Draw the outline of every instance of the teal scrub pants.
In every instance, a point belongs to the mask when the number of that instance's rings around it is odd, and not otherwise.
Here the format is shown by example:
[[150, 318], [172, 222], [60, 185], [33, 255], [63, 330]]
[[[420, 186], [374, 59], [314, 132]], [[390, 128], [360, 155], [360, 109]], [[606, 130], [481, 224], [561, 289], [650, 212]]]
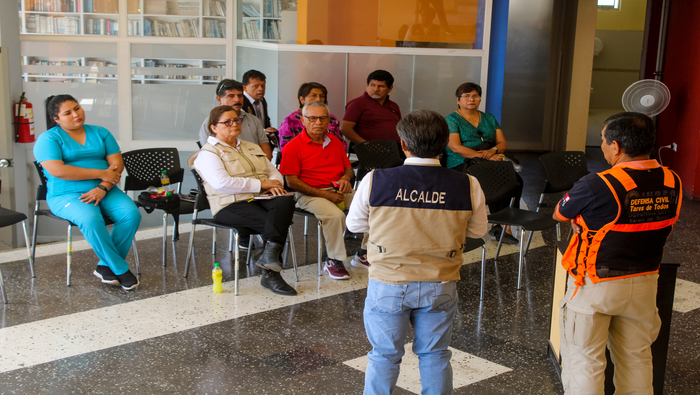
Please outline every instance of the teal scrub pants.
[[[100, 260], [98, 265], [108, 266], [116, 275], [121, 275], [129, 270], [128, 264], [125, 260], [130, 248], [132, 241], [141, 221], [141, 215], [133, 200], [117, 187], [112, 187], [96, 207], [93, 202], [88, 204], [80, 201], [81, 193], [69, 193], [51, 196], [46, 200], [52, 212], [57, 216], [70, 221], [78, 227]], [[114, 223], [111, 234], [106, 227], [103, 215], [111, 219]]]

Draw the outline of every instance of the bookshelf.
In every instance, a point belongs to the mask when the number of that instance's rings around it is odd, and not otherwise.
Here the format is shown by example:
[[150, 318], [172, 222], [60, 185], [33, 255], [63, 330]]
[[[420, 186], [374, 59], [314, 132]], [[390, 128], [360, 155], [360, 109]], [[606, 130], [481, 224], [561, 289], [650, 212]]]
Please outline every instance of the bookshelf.
[[281, 31], [282, 11], [294, 3], [289, 0], [237, 0], [239, 13], [238, 34], [238, 39], [276, 43], [281, 41]]
[[116, 83], [117, 79], [117, 67], [116, 58], [103, 58], [81, 57], [70, 56], [62, 57], [30, 56], [22, 56], [22, 77], [25, 82], [57, 82], [80, 83], [90, 83], [107, 82]]
[[217, 84], [225, 76], [225, 61], [214, 59], [201, 59], [145, 58], [132, 58], [132, 84], [167, 84], [171, 83], [184, 84]]
[[[125, 30], [127, 36], [222, 38], [226, 38], [227, 11], [225, 0], [127, 0], [127, 25]], [[119, 0], [18, 0], [21, 34], [69, 35], [101, 35], [120, 36], [120, 19]]]

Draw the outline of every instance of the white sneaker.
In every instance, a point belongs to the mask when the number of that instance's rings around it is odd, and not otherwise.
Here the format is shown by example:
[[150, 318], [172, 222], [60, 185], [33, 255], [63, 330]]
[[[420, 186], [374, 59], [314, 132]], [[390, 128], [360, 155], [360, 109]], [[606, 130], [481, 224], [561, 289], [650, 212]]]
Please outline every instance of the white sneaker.
[[351, 265], [355, 267], [360, 267], [365, 269], [369, 269], [370, 265], [370, 264], [367, 259], [367, 255], [360, 255], [357, 252], [351, 261]]

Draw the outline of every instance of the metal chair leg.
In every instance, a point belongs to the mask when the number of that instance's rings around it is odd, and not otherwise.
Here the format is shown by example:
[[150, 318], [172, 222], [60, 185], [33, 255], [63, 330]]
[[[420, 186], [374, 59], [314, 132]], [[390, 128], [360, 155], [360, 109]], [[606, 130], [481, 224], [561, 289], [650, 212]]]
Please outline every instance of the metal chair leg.
[[496, 253], [494, 259], [497, 260], [499, 255], [502, 244], [503, 239], [506, 232], [506, 226], [502, 226], [502, 231], [499, 241]]
[[193, 250], [193, 242], [196, 225], [194, 221], [197, 217], [197, 210], [195, 210], [193, 214], [193, 220], [192, 226], [189, 239], [187, 254], [184, 275], [182, 277], [187, 278], [190, 260], [193, 253], [192, 248]]
[[233, 230], [230, 230], [229, 241], [229, 252], [232, 252], [233, 250], [233, 244], [234, 234]]
[[317, 228], [318, 236], [318, 275], [321, 276], [322, 274], [322, 268], [321, 270], [322, 265], [321, 261], [322, 257], [322, 223], [319, 219]]
[[[292, 262], [294, 270], [295, 280], [295, 282], [298, 282], [297, 264], [293, 236], [292, 227], [290, 226], [289, 228], [287, 241], [288, 243], [289, 249], [291, 250]], [[285, 264], [286, 262], [286, 253], [285, 255]]]
[[163, 230], [162, 251], [162, 266], [165, 267], [167, 258], [166, 257], [166, 251], [167, 229], [167, 213], [164, 213], [163, 218]]
[[22, 225], [25, 242], [27, 250], [28, 257], [30, 269], [31, 277], [34, 278], [35, 276], [33, 261], [32, 247], [29, 241], [27, 230], [27, 226], [26, 221], [26, 220], [22, 221]]
[[139, 275], [140, 275], [139, 259], [136, 242], [134, 237], [134, 239], [132, 239], [132, 245], [135, 263], [136, 270], [136, 274]]
[[556, 227], [557, 237], [557, 241], [561, 241], [561, 235], [560, 226], [560, 222], [557, 222]]
[[304, 218], [304, 236], [307, 236], [308, 234], [308, 224], [309, 218], [310, 217], [306, 216]]
[[234, 273], [235, 278], [234, 289], [234, 295], [238, 295], [239, 270], [239, 261], [240, 257], [239, 252], [239, 236], [238, 232], [234, 232], [234, 239], [235, 243], [234, 250], [234, 254], [235, 260], [234, 265], [235, 275]]
[[212, 255], [215, 255], [216, 244], [217, 240], [217, 229], [216, 227], [212, 227], [213, 234], [212, 237]]
[[7, 304], [7, 300], [4, 288], [4, 284], [2, 276], [2, 272], [0, 270], [0, 292], [4, 304]]
[[35, 257], [36, 239], [37, 235], [38, 215], [35, 213], [39, 210], [40, 206], [40, 202], [41, 201], [37, 200], [35, 206], [35, 211], [33, 227], [32, 238], [31, 254], [32, 260], [33, 261]]
[[67, 228], [67, 282], [67, 286], [70, 286], [71, 267], [72, 259], [72, 225], [69, 224]]
[[482, 245], [482, 255], [481, 276], [480, 297], [480, 301], [483, 300], [484, 289], [485, 271], [485, 250], [486, 252], [485, 246]]
[[524, 235], [524, 231], [521, 231], [520, 239], [519, 260], [518, 282], [517, 289], [521, 289], [521, 282], [523, 263], [523, 249]]
[[253, 239], [254, 235], [250, 235], [249, 239], [248, 248], [248, 252], [246, 258], [246, 267], [248, 267], [252, 262], [252, 254], [254, 242]]
[[525, 257], [526, 256], [529, 250], [530, 245], [533, 234], [533, 231], [530, 231], [528, 235], [528, 237], [524, 253]]

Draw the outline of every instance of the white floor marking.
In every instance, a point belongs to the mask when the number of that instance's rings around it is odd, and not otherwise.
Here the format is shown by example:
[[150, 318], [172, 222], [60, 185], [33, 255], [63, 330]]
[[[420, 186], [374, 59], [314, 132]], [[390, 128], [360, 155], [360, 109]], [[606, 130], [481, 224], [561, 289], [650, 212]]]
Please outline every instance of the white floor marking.
[[673, 310], [684, 313], [700, 308], [700, 284], [680, 279], [677, 279], [675, 292]]
[[[468, 353], [449, 347], [449, 350], [453, 353], [451, 361], [453, 372], [453, 387], [456, 389], [507, 372], [512, 371], [512, 369], [506, 367], [472, 355]], [[412, 343], [405, 344], [405, 354], [402, 360], [399, 377], [397, 381], [397, 386], [414, 393], [421, 394], [421, 387], [418, 358], [412, 351]], [[344, 364], [366, 373], [368, 362], [367, 356], [363, 356], [349, 361], [344, 362]]]

